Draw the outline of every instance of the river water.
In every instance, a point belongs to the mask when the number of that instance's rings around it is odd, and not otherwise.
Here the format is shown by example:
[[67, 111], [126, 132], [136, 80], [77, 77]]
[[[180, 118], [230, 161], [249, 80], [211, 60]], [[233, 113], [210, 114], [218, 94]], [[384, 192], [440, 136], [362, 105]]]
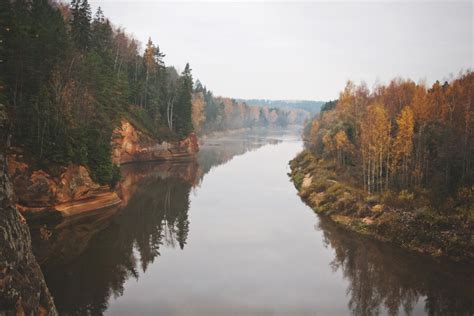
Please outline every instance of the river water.
[[[407, 253], [389, 245], [372, 241], [345, 231], [317, 215], [301, 201], [287, 174], [289, 161], [303, 148], [296, 131], [239, 134], [206, 140], [196, 161], [162, 164], [143, 164], [125, 167], [123, 171], [122, 192], [126, 206], [109, 216], [81, 225], [74, 225], [56, 233], [56, 243], [61, 245], [51, 259], [43, 264], [46, 278], [61, 315], [241, 315], [351, 315], [399, 314], [422, 315], [472, 315], [474, 311], [474, 280], [472, 267], [437, 261], [419, 255]], [[70, 242], [71, 236], [75, 236], [76, 242]]]

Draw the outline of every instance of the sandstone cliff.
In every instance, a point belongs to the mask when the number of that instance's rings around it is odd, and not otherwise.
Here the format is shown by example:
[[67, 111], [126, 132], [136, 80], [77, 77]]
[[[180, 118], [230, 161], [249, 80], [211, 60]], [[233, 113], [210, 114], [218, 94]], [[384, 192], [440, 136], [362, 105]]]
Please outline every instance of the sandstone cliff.
[[51, 171], [38, 170], [28, 164], [20, 148], [11, 148], [7, 160], [7, 170], [16, 197], [14, 201], [16, 207], [27, 220], [32, 236], [34, 253], [39, 263], [43, 265], [47, 262], [54, 267], [54, 262], [65, 262], [73, 259], [87, 248], [92, 237], [98, 232], [108, 226], [110, 220], [128, 201], [134, 190], [134, 183], [151, 173], [165, 177], [173, 170], [179, 169], [184, 177], [194, 178], [196, 163], [192, 158], [179, 163], [180, 159], [193, 157], [198, 150], [198, 142], [194, 134], [181, 141], [159, 143], [133, 126], [128, 121], [123, 121], [120, 127], [115, 130], [112, 142], [114, 163], [119, 164], [148, 161], [168, 161], [167, 163], [153, 164], [132, 164], [122, 167], [122, 180], [113, 190], [108, 186], [101, 186], [93, 181], [86, 166], [72, 165]]
[[65, 217], [82, 214], [89, 211], [116, 205], [120, 204], [120, 200], [115, 192], [111, 192], [108, 186], [100, 186], [91, 179], [89, 172], [84, 166], [72, 165], [63, 168], [59, 172], [59, 176], [54, 176], [42, 170], [35, 170], [25, 163], [20, 150], [16, 150], [8, 156], [8, 174], [11, 180], [15, 194], [17, 206], [20, 211], [30, 219], [40, 215], [43, 216], [47, 215]]
[[191, 157], [198, 152], [199, 148], [198, 141], [196, 135], [192, 132], [185, 140], [166, 142], [168, 141], [159, 142], [134, 127], [130, 122], [123, 120], [120, 126], [114, 130], [112, 140], [112, 155], [114, 163], [119, 165], [132, 162], [166, 160]]
[[[92, 180], [87, 167], [76, 165], [70, 165], [59, 170], [53, 175], [43, 170], [38, 170], [28, 165], [20, 148], [11, 149], [7, 159], [8, 173], [15, 193], [17, 206], [21, 212], [29, 218], [41, 215], [58, 213], [62, 217], [69, 217], [95, 210], [119, 205], [121, 201], [118, 195], [107, 186], [100, 186]], [[145, 134], [124, 119], [119, 127], [114, 130], [112, 141], [112, 157], [115, 164], [122, 164], [135, 162], [168, 160], [193, 157], [199, 149], [197, 136], [193, 133], [182, 141], [160, 142]]]
[[99, 189], [99, 185], [93, 182], [86, 168], [82, 166], [72, 165], [62, 169], [59, 177], [55, 177], [42, 170], [32, 170], [26, 163], [22, 161], [23, 155], [16, 153], [8, 156], [8, 173], [12, 181], [14, 190], [18, 199], [18, 203], [24, 206], [31, 207], [45, 207], [87, 197], [94, 191]]
[[53, 300], [46, 285], [40, 268], [32, 252], [30, 233], [26, 222], [16, 209], [13, 202], [13, 191], [8, 178], [5, 168], [5, 158], [0, 154], [0, 232], [2, 236], [0, 239], [0, 315], [57, 315]]
[[121, 167], [122, 177], [115, 189], [122, 201], [119, 207], [100, 209], [83, 213], [79, 216], [66, 217], [58, 221], [47, 219], [34, 221], [30, 226], [36, 258], [41, 265], [48, 270], [54, 269], [59, 266], [72, 262], [91, 246], [95, 235], [109, 226], [113, 218], [119, 214], [121, 209], [126, 207], [140, 186], [143, 186], [143, 181], [156, 181], [160, 179], [178, 178], [193, 186], [197, 184], [199, 169], [196, 160], [175, 162], [169, 161], [162, 163], [149, 163], [129, 164]]

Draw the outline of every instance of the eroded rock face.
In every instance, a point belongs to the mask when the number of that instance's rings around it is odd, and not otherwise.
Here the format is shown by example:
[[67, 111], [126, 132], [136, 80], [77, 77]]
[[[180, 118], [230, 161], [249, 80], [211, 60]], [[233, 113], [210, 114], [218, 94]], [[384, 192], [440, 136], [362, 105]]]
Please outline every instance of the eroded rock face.
[[56, 197], [58, 202], [62, 203], [86, 197], [88, 195], [95, 190], [97, 190], [100, 186], [93, 181], [90, 176], [88, 170], [83, 166], [71, 165], [61, 174], [59, 186], [57, 186]]
[[[106, 192], [95, 195], [93, 199], [83, 201], [79, 204], [72, 202], [55, 207], [65, 216], [59, 223], [54, 223], [50, 220], [41, 223], [37, 221], [30, 228], [33, 239], [33, 247], [37, 260], [46, 271], [50, 271], [67, 263], [73, 262], [77, 258], [85, 251], [91, 247], [95, 236], [100, 232], [110, 226], [114, 217], [120, 214], [119, 210], [125, 208], [137, 192], [139, 188], [144, 186], [144, 182], [154, 182], [167, 179], [179, 179], [192, 186], [197, 184], [199, 172], [199, 167], [195, 158], [188, 161], [175, 162], [169, 161], [157, 163], [153, 162], [147, 163], [129, 164], [121, 167], [122, 177], [114, 192]], [[116, 200], [121, 201], [120, 205], [115, 205]], [[73, 215], [68, 215], [72, 211]]]
[[165, 160], [188, 157], [197, 153], [199, 149], [198, 141], [196, 136], [193, 132], [185, 139], [181, 141], [169, 142], [164, 141], [158, 144], [154, 139], [138, 130], [130, 122], [123, 120], [120, 127], [114, 129], [112, 140], [112, 155], [114, 163], [119, 165], [132, 162], [145, 161]]
[[198, 139], [195, 133], [191, 133], [187, 138], [181, 141], [179, 146], [182, 150], [183, 149], [188, 152], [188, 154], [192, 155], [196, 154], [199, 150], [199, 144]]
[[22, 205], [36, 207], [42, 207], [51, 205], [55, 203], [55, 198], [56, 184], [48, 173], [40, 170], [31, 173], [27, 172], [15, 178], [12, 178], [14, 189], [19, 202]]
[[35, 258], [32, 252], [30, 233], [26, 222], [14, 206], [13, 199], [13, 191], [6, 170], [4, 157], [0, 154], [0, 275], [0, 315], [57, 315], [53, 300], [46, 285], [43, 275]]
[[48, 207], [88, 197], [101, 187], [91, 179], [87, 169], [83, 166], [71, 165], [63, 169], [59, 177], [54, 177], [42, 170], [30, 170], [29, 166], [23, 162], [19, 161], [19, 157], [11, 154], [8, 158], [8, 172], [13, 184], [13, 188], [19, 204], [23, 206], [35, 208]]

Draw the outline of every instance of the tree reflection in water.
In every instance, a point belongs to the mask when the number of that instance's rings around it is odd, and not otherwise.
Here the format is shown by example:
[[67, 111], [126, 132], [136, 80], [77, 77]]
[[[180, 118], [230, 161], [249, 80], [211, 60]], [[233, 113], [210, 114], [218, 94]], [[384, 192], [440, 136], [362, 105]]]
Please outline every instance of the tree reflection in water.
[[323, 232], [326, 244], [335, 250], [335, 257], [331, 264], [334, 271], [341, 270], [345, 279], [350, 282], [346, 292], [349, 298], [348, 307], [352, 315], [376, 315], [381, 314], [398, 315], [403, 313], [410, 315], [419, 300], [424, 300], [424, 310], [429, 315], [472, 315], [474, 311], [474, 277], [471, 266], [464, 266], [457, 264], [455, 268], [449, 266], [454, 263], [442, 262], [436, 262], [431, 258], [416, 254], [411, 254], [381, 242], [374, 241], [344, 230], [326, 219], [321, 217], [319, 227]]
[[[235, 156], [275, 141], [264, 137], [233, 137], [216, 142], [211, 141], [202, 147], [197, 161], [184, 162], [177, 164], [141, 164], [126, 166], [120, 186], [120, 195], [124, 202], [125, 208], [106, 217], [100, 217], [95, 220], [86, 219], [78, 225], [53, 232], [48, 254], [60, 257], [56, 260], [47, 259], [43, 266], [47, 282], [61, 315], [101, 315], [107, 308], [111, 298], [121, 296], [124, 291], [124, 283], [131, 278], [139, 279], [139, 271], [146, 271], [158, 256], [163, 247], [185, 248], [190, 226], [188, 215], [191, 191], [213, 167], [231, 160]], [[334, 250], [334, 257], [331, 266], [334, 271], [341, 271], [347, 283], [347, 307], [353, 315], [400, 314], [411, 314], [423, 308], [430, 315], [474, 315], [474, 279], [471, 267], [441, 262], [416, 254], [411, 254], [386, 244], [372, 241], [344, 230], [322, 217], [318, 225], [324, 235], [326, 246]], [[78, 254], [72, 255], [75, 246]]]
[[[125, 166], [122, 170], [122, 179], [119, 185], [119, 193], [126, 206], [115, 215], [108, 219], [106, 227], [99, 232], [94, 218], [87, 218], [83, 224], [54, 231], [50, 241], [40, 241], [47, 244], [48, 252], [43, 268], [48, 285], [55, 299], [56, 305], [61, 315], [100, 315], [107, 309], [109, 300], [112, 296], [117, 297], [123, 294], [125, 281], [131, 277], [139, 279], [139, 267], [145, 272], [150, 264], [160, 255], [160, 246], [165, 246], [185, 248], [189, 228], [188, 212], [190, 200], [189, 196], [191, 191], [213, 167], [227, 162], [235, 156], [240, 155], [269, 143], [275, 144], [280, 142], [274, 139], [243, 135], [241, 138], [220, 139], [216, 142], [202, 147], [197, 161], [192, 160], [178, 163], [143, 163]], [[71, 246], [75, 244], [85, 244], [75, 255]], [[54, 252], [63, 254], [60, 259], [54, 259]], [[74, 241], [69, 239], [74, 235]]]
[[60, 314], [81, 315], [94, 315], [103, 313], [107, 308], [107, 303], [111, 295], [118, 296], [123, 295], [123, 284], [130, 277], [138, 278], [138, 264], [144, 272], [159, 254], [160, 247], [164, 242], [169, 246], [184, 247], [189, 229], [188, 213], [189, 203], [189, 196], [192, 185], [181, 178], [175, 177], [168, 178], [146, 178], [140, 185], [130, 200], [128, 206], [116, 216], [108, 227], [92, 239], [90, 246], [80, 257], [69, 265], [51, 270], [45, 267], [45, 274], [59, 310]]

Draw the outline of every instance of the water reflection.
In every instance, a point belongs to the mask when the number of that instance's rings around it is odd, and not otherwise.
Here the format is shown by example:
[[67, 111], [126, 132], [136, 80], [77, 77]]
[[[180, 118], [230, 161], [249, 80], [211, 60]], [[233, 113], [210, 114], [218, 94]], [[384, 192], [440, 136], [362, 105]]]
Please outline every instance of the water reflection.
[[345, 279], [349, 281], [347, 290], [348, 300], [348, 307], [353, 315], [375, 315], [382, 314], [397, 315], [402, 314], [411, 315], [417, 302], [424, 306], [424, 311], [429, 315], [472, 315], [474, 311], [474, 278], [472, 266], [455, 264], [446, 262], [437, 262], [431, 258], [406, 252], [386, 244], [368, 239], [346, 231], [326, 219], [321, 218], [319, 222], [319, 228], [323, 231], [325, 243], [335, 251], [335, 256], [331, 264], [333, 271], [341, 270]]
[[281, 142], [281, 136], [286, 133], [283, 131], [275, 131], [271, 134], [267, 131], [262, 130], [262, 131], [249, 134], [241, 134], [216, 138], [218, 139], [209, 139], [201, 146], [198, 158], [199, 167], [201, 171], [201, 177], [211, 171], [212, 168], [226, 163], [236, 156], [238, 156], [254, 150], [266, 144], [277, 144]]
[[[116, 209], [102, 210], [92, 213], [71, 225], [48, 223], [57, 227], [53, 228], [51, 237], [46, 240], [39, 238], [35, 239], [37, 255], [41, 260], [46, 279], [61, 315], [100, 315], [107, 309], [109, 298], [123, 295], [123, 284], [128, 278], [139, 278], [138, 265], [144, 273], [159, 255], [161, 246], [185, 248], [189, 228], [188, 212], [190, 200], [189, 196], [191, 191], [213, 167], [227, 162], [235, 156], [240, 155], [269, 143], [279, 143], [276, 140], [255, 135], [243, 135], [235, 138], [223, 138], [202, 146], [198, 162], [192, 159], [175, 163], [146, 163], [125, 165], [122, 169], [122, 179], [117, 190], [123, 201], [123, 210]], [[35, 231], [39, 230], [42, 225], [37, 225]]]
[[[197, 160], [161, 164], [151, 163], [124, 166], [119, 192], [124, 204], [122, 209], [100, 212], [71, 226], [57, 225], [49, 241], [43, 241], [45, 252], [43, 263], [46, 279], [61, 315], [99, 315], [104, 313], [114, 299], [123, 296], [126, 280], [141, 279], [140, 291], [133, 293], [124, 304], [131, 307], [127, 310], [120, 304], [109, 307], [120, 315], [146, 314], [145, 299], [152, 310], [149, 314], [156, 314], [160, 307], [168, 314], [176, 311], [176, 302], [185, 301], [190, 309], [180, 314], [221, 314], [234, 308], [237, 314], [302, 314], [341, 314], [340, 310], [357, 315], [397, 314], [470, 315], [474, 312], [474, 279], [471, 267], [437, 262], [429, 258], [413, 254], [344, 231], [332, 223], [318, 218], [298, 200], [282, 169], [301, 146], [280, 144], [278, 135], [270, 137], [255, 134], [209, 139], [202, 147]], [[241, 158], [230, 172], [214, 172], [205, 180], [205, 175], [217, 166], [269, 143], [281, 145], [267, 147]], [[193, 230], [189, 212], [193, 189], [202, 184], [199, 196], [214, 197], [198, 203], [193, 198], [194, 233], [187, 246], [188, 236]], [[182, 256], [167, 262], [167, 276], [158, 279], [154, 270], [163, 271], [165, 259], [171, 254], [158, 258], [167, 248], [175, 248]], [[248, 182], [250, 173], [267, 180]], [[313, 220], [317, 221], [318, 231], [306, 230]], [[245, 195], [241, 205], [234, 198], [240, 194]], [[224, 180], [228, 190], [219, 190]], [[152, 295], [145, 294], [151, 289], [157, 292]], [[147, 279], [154, 282], [143, 285]], [[150, 296], [157, 301], [148, 302]], [[200, 293], [198, 299], [192, 293]], [[230, 188], [232, 182], [239, 184]], [[214, 205], [218, 199], [222, 204]]]
[[117, 188], [117, 192], [122, 200], [121, 206], [80, 213], [62, 220], [45, 216], [31, 222], [30, 223], [34, 252], [41, 265], [50, 269], [73, 261], [89, 247], [93, 237], [111, 224], [114, 217], [124, 209], [133, 208], [133, 204], [127, 207], [139, 189], [147, 186], [152, 183], [169, 178], [180, 179], [189, 186], [197, 185], [199, 171], [196, 159], [180, 163], [146, 163], [131, 165], [127, 165], [122, 168], [122, 179]]
[[103, 313], [107, 307], [107, 303], [111, 295], [118, 296], [123, 295], [123, 283], [130, 277], [138, 278], [138, 264], [143, 271], [147, 270], [148, 265], [154, 261], [159, 254], [160, 247], [163, 245], [184, 247], [189, 229], [188, 213], [191, 184], [179, 177], [157, 178], [145, 178], [130, 200], [126, 209], [111, 220], [110, 225], [104, 230], [93, 238], [88, 249], [76, 260], [65, 267], [52, 270], [44, 269], [51, 290], [55, 298], [60, 314], [83, 315], [95, 315]]

